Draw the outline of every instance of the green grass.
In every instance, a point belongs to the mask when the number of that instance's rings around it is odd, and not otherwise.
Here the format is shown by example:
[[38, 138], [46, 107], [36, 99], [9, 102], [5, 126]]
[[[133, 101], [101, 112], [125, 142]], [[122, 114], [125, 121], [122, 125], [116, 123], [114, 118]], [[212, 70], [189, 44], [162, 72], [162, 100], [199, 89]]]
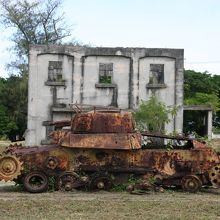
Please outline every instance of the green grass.
[[113, 219], [188, 219], [216, 219], [220, 218], [220, 211], [219, 207], [220, 199], [220, 194], [204, 193], [193, 194], [178, 192], [156, 193], [152, 192], [146, 195], [139, 196], [126, 193], [116, 193], [100, 192], [94, 193], [78, 192], [64, 193], [58, 192], [38, 194], [33, 194], [17, 192], [0, 192], [0, 218], [3, 219], [106, 219], [104, 220]]

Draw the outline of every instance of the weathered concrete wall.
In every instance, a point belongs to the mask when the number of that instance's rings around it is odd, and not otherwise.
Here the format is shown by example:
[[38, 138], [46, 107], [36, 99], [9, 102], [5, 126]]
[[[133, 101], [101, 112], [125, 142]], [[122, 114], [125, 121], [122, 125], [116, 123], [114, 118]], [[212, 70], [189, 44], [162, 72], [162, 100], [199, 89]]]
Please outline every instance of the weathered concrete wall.
[[99, 63], [113, 63], [113, 75], [112, 84], [115, 84], [117, 88], [116, 100], [115, 101], [118, 105], [118, 107], [124, 109], [129, 108], [128, 103], [129, 105], [129, 99], [128, 95], [129, 91], [129, 67], [130, 59], [118, 56], [89, 56], [84, 59], [84, 73], [82, 77], [82, 82], [83, 82], [81, 90], [82, 94], [81, 103], [85, 104], [100, 105], [108, 106], [112, 104], [113, 100], [114, 87], [112, 88], [98, 87], [99, 79]]
[[[30, 145], [39, 144], [41, 140], [45, 137], [46, 132], [45, 128], [42, 124], [44, 121], [53, 120], [53, 114], [51, 114], [51, 108], [52, 106], [60, 103], [64, 103], [68, 104], [72, 102], [71, 95], [72, 97], [72, 84], [71, 86], [72, 78], [72, 67], [73, 59], [69, 59], [69, 57], [65, 55], [53, 54], [37, 54], [31, 51], [30, 53], [29, 72], [29, 86], [28, 109], [28, 134], [26, 138], [26, 142]], [[45, 84], [48, 80], [48, 62], [52, 60], [55, 61], [63, 61], [63, 77], [65, 80], [65, 86], [56, 86], [58, 87], [48, 86]], [[57, 98], [55, 101], [53, 95], [56, 88], [56, 94]]]
[[[34, 45], [30, 47], [29, 64], [29, 86], [28, 109], [28, 129], [26, 139], [28, 145], [40, 144], [42, 140], [46, 139], [46, 134], [51, 130], [45, 127], [47, 121], [67, 119], [71, 117], [71, 111], [68, 104], [74, 103], [78, 103], [95, 105], [116, 106], [122, 109], [135, 109], [138, 107], [140, 100], [148, 100], [154, 94], [169, 106], [178, 106], [179, 110], [177, 115], [166, 127], [167, 132], [175, 131], [182, 132], [182, 125], [183, 115], [182, 111], [183, 99], [183, 49], [158, 49], [136, 48], [91, 48], [68, 46], [56, 46]], [[99, 82], [99, 63], [113, 63], [112, 83], [106, 86]], [[48, 81], [49, 61], [62, 61], [62, 78], [54, 82]], [[149, 83], [152, 64], [158, 64], [163, 65], [164, 69], [163, 83], [158, 85], [153, 85]]]
[[[153, 95], [157, 96], [163, 102], [165, 102], [167, 106], [174, 106], [175, 104], [175, 59], [163, 57], [145, 57], [141, 59], [140, 60], [140, 68], [139, 72], [140, 76], [139, 81], [139, 99], [143, 100], [147, 100]], [[148, 88], [150, 76], [150, 64], [164, 64], [164, 85], [160, 87], [155, 86], [151, 87], [150, 85]], [[172, 119], [170, 123], [166, 125], [165, 130], [171, 131], [174, 130], [174, 124]]]

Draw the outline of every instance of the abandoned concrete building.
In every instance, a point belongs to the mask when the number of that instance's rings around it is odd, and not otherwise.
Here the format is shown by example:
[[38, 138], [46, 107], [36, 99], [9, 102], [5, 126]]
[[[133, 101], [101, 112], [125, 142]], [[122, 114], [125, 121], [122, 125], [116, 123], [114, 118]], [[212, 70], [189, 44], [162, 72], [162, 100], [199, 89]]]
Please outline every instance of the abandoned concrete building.
[[70, 105], [74, 103], [91, 105], [112, 106], [122, 109], [132, 110], [136, 110], [141, 100], [147, 100], [153, 95], [155, 95], [168, 106], [178, 106], [178, 111], [176, 115], [165, 128], [168, 133], [175, 131], [182, 132], [183, 118], [183, 83], [184, 53], [183, 49], [124, 48], [105, 48], [66, 46], [31, 45], [29, 59], [29, 86], [28, 109], [28, 127], [26, 135], [26, 141], [28, 145], [36, 145], [49, 143], [47, 136], [53, 129], [49, 122], [52, 121], [70, 119], [74, 112]]

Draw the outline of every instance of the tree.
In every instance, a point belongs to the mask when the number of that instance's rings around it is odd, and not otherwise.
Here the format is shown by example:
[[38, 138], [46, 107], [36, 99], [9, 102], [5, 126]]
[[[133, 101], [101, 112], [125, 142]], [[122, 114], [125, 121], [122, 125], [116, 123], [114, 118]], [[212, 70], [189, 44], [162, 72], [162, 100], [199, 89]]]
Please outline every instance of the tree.
[[[13, 141], [16, 135], [22, 136], [26, 128], [27, 118], [27, 97], [28, 65], [27, 67], [28, 60], [29, 48], [30, 44], [61, 44], [63, 39], [70, 36], [70, 28], [66, 26], [63, 14], [59, 15], [58, 11], [62, 3], [62, 0], [44, 0], [46, 1], [38, 0], [33, 1], [23, 0], [0, 0], [1, 12], [0, 17], [2, 27], [9, 28], [14, 31], [10, 39], [14, 44], [10, 51], [16, 55], [16, 59], [7, 66], [11, 67], [7, 70], [14, 72], [16, 69], [16, 75], [11, 74], [8, 79], [0, 79], [0, 105], [4, 107], [1, 108], [1, 114], [3, 118], [0, 122], [0, 136], [2, 131]], [[7, 132], [5, 133], [6, 124], [9, 125]]]
[[214, 109], [214, 113], [218, 113], [220, 105], [220, 76], [218, 75], [212, 75], [207, 72], [196, 72], [192, 70], [185, 70], [184, 73], [184, 103], [187, 105], [209, 105]]
[[20, 76], [16, 76], [12, 75], [9, 78], [0, 80], [0, 93], [0, 106], [2, 106], [2, 115], [5, 115], [4, 118], [8, 117], [7, 118], [7, 125], [5, 125], [6, 121], [4, 119], [4, 123], [0, 123], [0, 133], [6, 129], [7, 127], [7, 132], [3, 135], [7, 135], [7, 137], [11, 140], [16, 140], [16, 136], [19, 136], [21, 138], [26, 128], [27, 114], [27, 75], [22, 74], [24, 75]]
[[207, 72], [202, 72], [204, 73], [194, 71], [192, 70], [185, 70], [184, 73], [184, 98], [187, 99], [192, 97], [197, 93], [214, 94], [218, 94], [219, 90], [219, 86], [216, 82], [216, 78], [219, 77], [219, 82], [220, 80], [220, 76], [213, 77], [212, 75]]
[[7, 28], [12, 28], [14, 32], [11, 39], [14, 43], [13, 51], [14, 51], [18, 59], [11, 65], [17, 67], [21, 64], [27, 63], [27, 59], [29, 52], [29, 48], [30, 44], [57, 44], [62, 43], [62, 40], [68, 36], [70, 36], [70, 29], [66, 26], [64, 22], [64, 18], [63, 14], [59, 15], [57, 12], [62, 3], [61, 0], [48, 0], [42, 1], [38, 0], [34, 1], [20, 0], [15, 1], [11, 0], [1, 0], [0, 3], [2, 8], [1, 19], [3, 25]]
[[220, 100], [220, 75], [213, 75], [212, 79], [214, 83], [218, 88], [217, 94]]
[[190, 98], [186, 99], [185, 102], [186, 105], [209, 105], [213, 110], [215, 114], [218, 110], [219, 111], [220, 104], [218, 96], [215, 94], [210, 94], [202, 93], [196, 92], [198, 93], [194, 93], [196, 94]]
[[138, 126], [141, 130], [147, 130], [151, 132], [164, 132], [164, 125], [170, 122], [170, 120], [169, 115], [173, 116], [176, 114], [177, 108], [175, 107], [169, 107], [160, 101], [158, 99], [156, 96], [152, 96], [149, 101], [141, 101], [138, 111], [134, 113], [134, 116]]

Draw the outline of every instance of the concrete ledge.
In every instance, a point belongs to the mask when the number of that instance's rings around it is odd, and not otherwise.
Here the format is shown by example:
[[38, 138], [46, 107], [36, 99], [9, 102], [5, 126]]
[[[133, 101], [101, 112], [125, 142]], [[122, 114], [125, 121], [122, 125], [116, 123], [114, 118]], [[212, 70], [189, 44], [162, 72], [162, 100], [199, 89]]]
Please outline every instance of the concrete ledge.
[[65, 86], [65, 81], [46, 81], [45, 84], [47, 86]]
[[68, 107], [64, 108], [56, 107], [52, 107], [52, 112], [64, 112], [68, 113], [77, 112], [72, 108]]
[[187, 110], [194, 111], [192, 110], [201, 111], [212, 111], [213, 110], [211, 106], [209, 105], [184, 105], [183, 108], [185, 111]]
[[167, 85], [165, 84], [147, 84], [146, 87], [148, 89], [154, 88], [157, 89], [163, 88], [167, 88]]
[[95, 86], [97, 88], [115, 88], [118, 86], [116, 84], [112, 84], [102, 83], [96, 83]]
[[212, 139], [220, 139], [220, 133], [212, 133]]

